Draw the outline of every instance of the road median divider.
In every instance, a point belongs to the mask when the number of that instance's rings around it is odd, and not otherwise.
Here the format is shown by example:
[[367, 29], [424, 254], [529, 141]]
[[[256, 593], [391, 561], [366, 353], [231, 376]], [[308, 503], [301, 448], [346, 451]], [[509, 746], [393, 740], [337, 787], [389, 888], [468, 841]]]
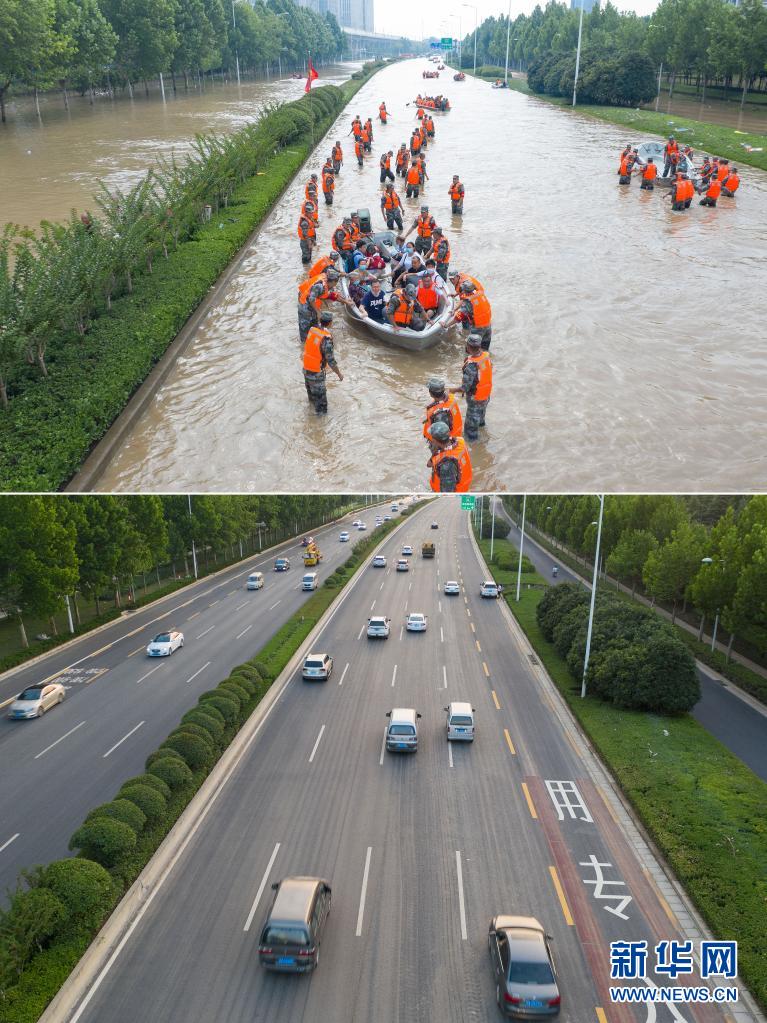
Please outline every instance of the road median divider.
[[[503, 594], [508, 608], [538, 662], [530, 671], [553, 686], [622, 794], [655, 850], [658, 860], [667, 864], [669, 872], [677, 881], [679, 890], [717, 939], [738, 941], [739, 975], [763, 1010], [767, 1004], [767, 961], [764, 950], [764, 907], [766, 887], [767, 835], [764, 809], [767, 804], [767, 785], [686, 712], [675, 714], [629, 709], [589, 694], [582, 700], [580, 675], [572, 669], [583, 661], [562, 653], [568, 631], [579, 614], [575, 598], [569, 615], [563, 615], [553, 639], [546, 638], [552, 622], [537, 611], [551, 589], [526, 588], [517, 602], [512, 587]], [[617, 649], [615, 659], [624, 661], [626, 685], [632, 685], [634, 649]], [[598, 627], [602, 642], [610, 623], [595, 623], [595, 646]], [[640, 649], [653, 641], [648, 637], [638, 640]], [[750, 1002], [749, 994], [741, 989], [741, 1002]], [[471, 534], [478, 556], [482, 557], [472, 528]]]
[[202, 694], [158, 749], [147, 756], [144, 773], [124, 783], [113, 800], [93, 809], [69, 842], [76, 856], [22, 873], [23, 882], [0, 915], [0, 1022], [5, 1023], [60, 1023], [74, 1018], [140, 920], [207, 815], [213, 803], [242, 760], [319, 633], [352, 590], [364, 564], [411, 515], [429, 502], [422, 502], [356, 542], [348, 558], [251, 659], [234, 668], [216, 688]]

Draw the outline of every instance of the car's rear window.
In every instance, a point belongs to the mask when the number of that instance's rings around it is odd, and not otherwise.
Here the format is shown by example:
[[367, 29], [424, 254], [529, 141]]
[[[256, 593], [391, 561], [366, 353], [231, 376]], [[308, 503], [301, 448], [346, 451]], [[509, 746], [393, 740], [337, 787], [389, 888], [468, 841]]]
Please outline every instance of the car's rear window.
[[304, 928], [275, 925], [267, 927], [262, 937], [262, 944], [273, 946], [300, 945], [309, 945], [308, 934]]
[[401, 725], [395, 724], [390, 726], [389, 731], [389, 735], [402, 736], [413, 736], [415, 733], [415, 728], [411, 725]]
[[459, 726], [471, 725], [473, 722], [471, 717], [466, 715], [453, 715], [450, 720], [452, 725]]
[[510, 967], [509, 980], [520, 984], [539, 985], [554, 984], [554, 979], [551, 968], [548, 962], [534, 962], [512, 961]]
[[321, 668], [324, 666], [324, 662], [320, 659], [307, 659], [305, 663], [305, 667], [310, 668]]
[[157, 643], [169, 643], [171, 638], [169, 633], [163, 633], [165, 634], [160, 634], [155, 637], [154, 642]]

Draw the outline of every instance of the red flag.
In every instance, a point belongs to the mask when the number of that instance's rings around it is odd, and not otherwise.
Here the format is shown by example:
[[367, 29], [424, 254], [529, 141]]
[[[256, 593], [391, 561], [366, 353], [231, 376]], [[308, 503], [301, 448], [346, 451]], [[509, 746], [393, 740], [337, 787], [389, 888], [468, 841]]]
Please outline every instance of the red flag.
[[308, 68], [308, 75], [305, 87], [305, 93], [310, 92], [312, 82], [319, 77], [318, 73], [313, 66], [310, 58], [309, 57]]

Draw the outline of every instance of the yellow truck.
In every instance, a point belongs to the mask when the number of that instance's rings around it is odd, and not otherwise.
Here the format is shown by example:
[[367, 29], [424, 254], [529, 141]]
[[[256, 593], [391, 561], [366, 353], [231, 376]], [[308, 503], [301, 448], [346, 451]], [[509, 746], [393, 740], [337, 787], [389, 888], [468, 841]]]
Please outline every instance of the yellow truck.
[[318, 565], [323, 560], [323, 555], [317, 546], [311, 543], [304, 552], [303, 557], [304, 566], [309, 567]]
[[422, 545], [422, 558], [435, 558], [435, 544], [432, 542], [424, 542]]

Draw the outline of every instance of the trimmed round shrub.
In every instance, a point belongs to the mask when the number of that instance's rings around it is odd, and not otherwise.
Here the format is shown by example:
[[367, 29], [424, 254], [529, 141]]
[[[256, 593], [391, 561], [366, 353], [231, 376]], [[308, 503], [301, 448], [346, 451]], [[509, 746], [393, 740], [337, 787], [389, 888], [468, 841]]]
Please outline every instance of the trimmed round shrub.
[[67, 908], [54, 892], [45, 887], [34, 887], [27, 890], [18, 890], [11, 896], [10, 907], [3, 915], [3, 944], [1, 962], [4, 968], [10, 958], [14, 971], [24, 966], [45, 942], [67, 926]]
[[574, 607], [578, 605], [588, 605], [590, 601], [590, 594], [586, 589], [573, 583], [564, 583], [549, 587], [536, 608], [536, 619], [545, 637], [550, 643], [553, 639], [554, 629], [559, 621]]
[[252, 674], [251, 676], [254, 681], [258, 682], [262, 681], [262, 675], [257, 661], [251, 661], [246, 663], [243, 667], [247, 667]]
[[148, 771], [152, 764], [159, 759], [164, 759], [170, 756], [175, 756], [180, 760], [182, 760], [181, 756], [175, 751], [170, 751], [166, 749], [159, 749], [154, 751], [146, 758], [145, 765], [145, 769]]
[[184, 761], [193, 771], [208, 768], [214, 759], [211, 746], [198, 736], [188, 733], [169, 736], [161, 748], [174, 749], [181, 754]]
[[230, 694], [238, 700], [241, 709], [246, 706], [250, 699], [250, 693], [242, 686], [235, 681], [226, 680], [217, 687], [228, 697]]
[[166, 752], [176, 754], [157, 759], [148, 770], [148, 773], [155, 775], [167, 784], [171, 790], [179, 789], [191, 782], [193, 776], [190, 767], [173, 751], [169, 750]]
[[142, 785], [147, 785], [153, 788], [161, 794], [166, 800], [170, 798], [171, 791], [168, 785], [157, 776], [149, 773], [146, 773], [128, 780], [122, 786], [123, 790], [135, 784]]
[[121, 799], [132, 801], [143, 813], [150, 825], [156, 823], [164, 818], [167, 807], [167, 802], [164, 796], [148, 785], [138, 784], [131, 784], [123, 787], [120, 792]]
[[169, 737], [184, 734], [194, 735], [200, 738], [211, 750], [215, 750], [218, 745], [209, 731], [200, 725], [189, 722], [185, 722], [180, 725], [170, 733]]
[[200, 703], [199, 704], [186, 713], [189, 714], [197, 712], [201, 712], [216, 720], [221, 726], [223, 731], [226, 723], [223, 714], [208, 701], [204, 705]]
[[[207, 712], [201, 708], [196, 708], [186, 713], [182, 719], [182, 725], [187, 724], [193, 724], [201, 727], [206, 730], [216, 743], [220, 742], [224, 731], [224, 725], [219, 713], [218, 718]], [[210, 712], [216, 709], [211, 707]]]
[[116, 890], [112, 879], [107, 871], [98, 863], [88, 859], [75, 857], [52, 862], [43, 869], [40, 876], [41, 884], [55, 895], [64, 906], [70, 920], [90, 928], [98, 927], [111, 905]]
[[137, 805], [119, 795], [116, 799], [95, 808], [86, 818], [86, 822], [96, 818], [105, 817], [119, 821], [129, 826], [137, 834], [141, 832], [146, 822], [146, 816]]
[[242, 675], [233, 673], [220, 685], [233, 684], [239, 687], [246, 693], [248, 702], [257, 691], [258, 683], [250, 678]]
[[558, 621], [554, 629], [552, 639], [557, 652], [565, 660], [575, 640], [587, 626], [588, 618], [588, 605], [581, 604], [573, 607]]
[[222, 714], [227, 725], [231, 725], [237, 720], [239, 713], [239, 707], [235, 700], [219, 690], [204, 695], [199, 698], [200, 707], [210, 704], [218, 710]]
[[69, 850], [79, 851], [82, 856], [95, 861], [105, 867], [112, 867], [134, 850], [137, 840], [135, 832], [129, 825], [108, 817], [99, 817], [85, 822], [72, 836], [69, 843]]
[[272, 681], [274, 676], [270, 673], [268, 665], [264, 662], [259, 660], [255, 660], [251, 662], [258, 672], [262, 680], [267, 680]]

